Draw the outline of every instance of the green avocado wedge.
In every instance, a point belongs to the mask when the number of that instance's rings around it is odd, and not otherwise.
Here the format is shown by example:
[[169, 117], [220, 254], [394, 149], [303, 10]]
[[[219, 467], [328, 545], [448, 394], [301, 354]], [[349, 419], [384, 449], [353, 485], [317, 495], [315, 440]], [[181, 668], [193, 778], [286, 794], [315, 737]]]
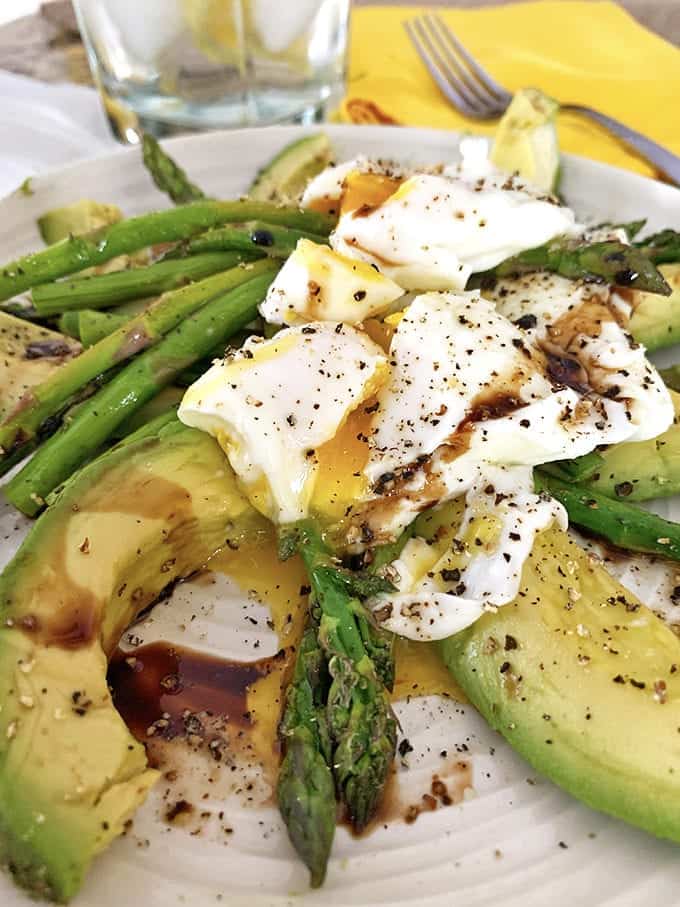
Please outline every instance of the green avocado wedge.
[[680, 639], [561, 531], [553, 528], [539, 535], [524, 569], [519, 595], [513, 602], [485, 615], [468, 629], [440, 643], [440, 651], [449, 670], [480, 713], [538, 771], [589, 806], [626, 821], [660, 837], [680, 841]]
[[166, 426], [159, 435], [121, 445], [76, 473], [36, 524], [0, 578], [0, 861], [31, 894], [64, 903], [76, 894], [94, 857], [118, 836], [158, 776], [147, 764], [144, 747], [134, 739], [113, 706], [106, 679], [107, 660], [128, 624], [171, 583], [203, 566], [250, 511], [215, 440], [175, 422]]
[[0, 310], [0, 421], [4, 420], [19, 404], [23, 396], [35, 386], [40, 384], [56, 371], [66, 362], [76, 357], [80, 351], [80, 344], [70, 337]]
[[634, 310], [629, 323], [629, 330], [636, 341], [644, 345], [649, 353], [668, 347], [680, 342], [680, 264], [662, 264], [658, 269], [672, 290], [671, 295], [666, 297], [651, 293], [632, 291], [630, 295]]
[[680, 394], [670, 390], [675, 412], [674, 421], [668, 430], [655, 438], [637, 442], [626, 442], [614, 445], [601, 452], [601, 461], [594, 472], [582, 483], [583, 487], [610, 497], [631, 502], [671, 496], [680, 492]]
[[70, 205], [49, 211], [40, 217], [37, 222], [39, 231], [43, 240], [47, 244], [52, 244], [61, 240], [71, 234], [82, 234], [120, 221], [123, 217], [121, 210], [115, 205], [101, 203], [88, 199], [83, 199]]
[[302, 194], [308, 182], [329, 165], [333, 153], [327, 136], [323, 133], [316, 133], [295, 141], [284, 147], [257, 175], [248, 192], [249, 198], [256, 200], [280, 202], [298, 199]]

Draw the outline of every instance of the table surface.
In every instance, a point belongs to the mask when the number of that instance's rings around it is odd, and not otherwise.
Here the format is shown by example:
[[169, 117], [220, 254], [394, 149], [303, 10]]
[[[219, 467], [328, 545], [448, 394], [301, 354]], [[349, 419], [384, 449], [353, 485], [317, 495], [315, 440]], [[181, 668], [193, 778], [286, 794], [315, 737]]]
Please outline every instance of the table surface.
[[[46, 81], [68, 81], [91, 85], [90, 76], [83, 48], [79, 36], [70, 0], [53, 0], [39, 5], [39, 0], [0, 0], [2, 7], [0, 22], [7, 19], [9, 11], [14, 9], [19, 15], [28, 9], [39, 7], [37, 12], [0, 25], [0, 68]], [[640, 22], [680, 47], [680, 0], [619, 0]], [[431, 7], [479, 7], [505, 3], [511, 0], [428, 0]], [[355, 0], [355, 5], [384, 5], [389, 4], [407, 5], [414, 0]]]

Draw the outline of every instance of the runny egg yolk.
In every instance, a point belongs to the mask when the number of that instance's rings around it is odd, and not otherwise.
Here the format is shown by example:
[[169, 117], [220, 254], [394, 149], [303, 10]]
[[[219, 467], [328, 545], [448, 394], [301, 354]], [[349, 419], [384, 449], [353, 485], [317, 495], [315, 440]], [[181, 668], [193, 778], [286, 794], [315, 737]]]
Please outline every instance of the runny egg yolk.
[[375, 318], [371, 318], [365, 320], [362, 324], [362, 328], [367, 335], [387, 353], [388, 353], [395, 329], [395, 325], [388, 319], [382, 320]]
[[343, 192], [340, 204], [340, 215], [350, 212], [355, 212], [358, 217], [363, 210], [372, 210], [378, 207], [397, 191], [404, 181], [376, 173], [366, 173], [358, 171], [353, 171], [345, 177]]
[[411, 640], [396, 636], [394, 653], [395, 663], [395, 682], [391, 698], [396, 701], [415, 696], [441, 695], [465, 703], [467, 698], [446, 667], [435, 645]]
[[365, 496], [368, 486], [364, 471], [368, 456], [368, 446], [367, 439], [372, 415], [371, 408], [375, 403], [374, 398], [369, 398], [351, 413], [335, 436], [317, 449], [317, 459], [318, 471], [310, 509], [318, 514], [322, 519], [334, 522], [343, 518], [348, 507], [354, 502]]

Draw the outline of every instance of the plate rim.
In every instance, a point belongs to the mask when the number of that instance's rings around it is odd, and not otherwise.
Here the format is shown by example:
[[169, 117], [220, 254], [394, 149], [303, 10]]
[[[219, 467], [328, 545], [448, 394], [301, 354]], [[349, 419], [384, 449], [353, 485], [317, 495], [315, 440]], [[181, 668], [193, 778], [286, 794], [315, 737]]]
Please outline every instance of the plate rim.
[[[453, 154], [457, 142], [464, 136], [474, 136], [475, 132], [409, 126], [321, 123], [310, 126], [294, 125], [275, 125], [234, 129], [224, 129], [178, 135], [162, 140], [162, 144], [171, 154], [177, 151], [188, 154], [193, 146], [206, 144], [227, 142], [234, 136], [253, 139], [253, 143], [257, 146], [258, 137], [280, 135], [282, 140], [319, 132], [326, 132], [331, 140], [335, 136], [363, 134], [374, 135], [393, 134], [397, 140], [395, 144], [395, 157], [398, 157], [398, 146], [404, 143], [410, 145], [420, 137], [424, 139], [426, 145], [447, 139], [451, 141]], [[603, 174], [616, 175], [638, 185], [643, 192], [654, 186], [656, 191], [668, 192], [676, 197], [680, 205], [680, 187], [627, 169], [585, 156], [562, 151], [562, 158], [568, 170], [591, 171], [592, 175]], [[119, 159], [139, 154], [140, 144], [123, 147], [113, 148], [87, 155], [71, 163], [49, 168], [30, 177], [32, 188], [37, 191], [44, 184], [67, 178], [84, 166], [105, 165]], [[19, 186], [0, 199], [1, 206], [14, 197], [21, 187]]]

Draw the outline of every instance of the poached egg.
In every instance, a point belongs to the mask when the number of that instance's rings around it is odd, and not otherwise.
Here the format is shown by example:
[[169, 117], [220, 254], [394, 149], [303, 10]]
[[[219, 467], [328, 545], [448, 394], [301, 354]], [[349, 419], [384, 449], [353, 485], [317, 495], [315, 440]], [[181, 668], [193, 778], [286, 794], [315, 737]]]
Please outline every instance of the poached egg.
[[295, 249], [286, 261], [271, 285], [264, 301], [259, 308], [260, 314], [271, 324], [296, 324], [311, 321], [328, 321], [355, 324], [384, 313], [404, 292], [397, 284], [366, 263], [342, 255], [325, 246], [317, 244], [307, 239], [300, 239]]
[[515, 178], [493, 171], [484, 176], [468, 173], [464, 168], [451, 174], [416, 173], [401, 183], [394, 192], [378, 204], [358, 204], [350, 210], [344, 199], [340, 220], [330, 240], [332, 246], [341, 253], [374, 264], [406, 290], [432, 290], [463, 289], [471, 273], [488, 270], [511, 256], [575, 230], [574, 213], [551, 196], [539, 194]]
[[336, 435], [349, 414], [382, 383], [387, 367], [384, 352], [362, 332], [341, 323], [318, 322], [283, 330], [268, 342], [251, 336], [234, 354], [216, 363], [188, 389], [177, 412], [182, 423], [206, 431], [218, 440], [252, 505], [278, 525], [306, 517], [318, 470], [317, 449]]

